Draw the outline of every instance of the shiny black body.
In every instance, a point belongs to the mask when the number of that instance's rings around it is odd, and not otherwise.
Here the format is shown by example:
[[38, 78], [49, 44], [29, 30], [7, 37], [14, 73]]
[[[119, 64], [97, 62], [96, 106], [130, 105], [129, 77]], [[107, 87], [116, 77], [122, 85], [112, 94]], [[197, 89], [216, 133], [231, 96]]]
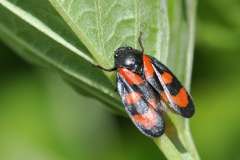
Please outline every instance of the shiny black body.
[[134, 49], [131, 47], [121, 47], [116, 50], [115, 51], [115, 57], [114, 55], [115, 61], [115, 66], [116, 68], [120, 68], [123, 67], [128, 69], [132, 71], [133, 72], [141, 74], [142, 73], [143, 61], [143, 56], [142, 52], [136, 49]]

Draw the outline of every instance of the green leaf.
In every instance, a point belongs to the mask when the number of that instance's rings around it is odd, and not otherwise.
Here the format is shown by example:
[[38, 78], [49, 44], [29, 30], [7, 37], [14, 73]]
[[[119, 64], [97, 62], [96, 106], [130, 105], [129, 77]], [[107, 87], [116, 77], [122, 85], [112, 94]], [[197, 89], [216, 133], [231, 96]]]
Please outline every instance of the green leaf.
[[88, 49], [97, 62], [107, 67], [113, 66], [113, 54], [115, 49], [122, 45], [126, 45], [138, 47], [138, 43], [137, 39], [141, 30], [144, 34], [144, 46], [147, 53], [153, 55], [151, 56], [159, 57], [160, 53], [164, 53], [167, 52], [168, 42], [168, 27], [166, 22], [167, 20], [166, 5], [167, 5], [165, 1], [157, 1], [153, 0], [149, 1], [127, 0], [118, 1], [106, 0], [105, 1], [99, 0], [74, 0], [70, 1], [66, 0], [49, 0], [52, 4], [70, 26], [77, 36]]
[[72, 82], [77, 81], [77, 85], [83, 90], [84, 90], [108, 105], [110, 107], [114, 107], [114, 110], [122, 110], [117, 94], [114, 92], [113, 87], [105, 75], [90, 64], [94, 63], [87, 50], [71, 31], [64, 23], [64, 22], [58, 15], [48, 2], [44, 3], [40, 2], [32, 2], [27, 0], [17, 4], [10, 1], [2, 1], [0, 8], [0, 15], [2, 19], [0, 23], [0, 36], [3, 41], [22, 56], [27, 59], [42, 65], [47, 65], [54, 69], [58, 70]]
[[[114, 74], [106, 74], [92, 66], [92, 64], [100, 64], [107, 68], [112, 67], [114, 62], [113, 58], [114, 50], [120, 46], [127, 45], [138, 48], [138, 43], [137, 39], [141, 30], [143, 33], [143, 42], [146, 53], [155, 57], [171, 68], [188, 89], [190, 89], [192, 67], [195, 21], [195, 16], [196, 0], [161, 0], [157, 1], [153, 0], [123, 0], [119, 1], [105, 0], [45, 0], [37, 1], [25, 0], [17, 1], [11, 0], [1, 1], [0, 11], [0, 15], [2, 19], [0, 23], [0, 38], [8, 45], [25, 58], [38, 64], [47, 66], [60, 72], [71, 84], [79, 93], [96, 98], [105, 104], [109, 108], [122, 114], [123, 108], [118, 96], [114, 90]], [[167, 129], [166, 134], [159, 138], [154, 140], [160, 149], [161, 149], [168, 159], [199, 159], [198, 155], [191, 137], [188, 120], [169, 112], [167, 120]]]

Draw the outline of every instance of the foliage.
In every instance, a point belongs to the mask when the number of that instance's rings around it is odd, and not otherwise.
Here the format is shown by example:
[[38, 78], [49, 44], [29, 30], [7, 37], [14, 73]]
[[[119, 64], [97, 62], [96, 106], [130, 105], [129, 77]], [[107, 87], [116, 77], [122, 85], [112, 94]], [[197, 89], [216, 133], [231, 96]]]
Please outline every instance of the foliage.
[[[113, 111], [118, 113], [123, 114], [123, 110], [118, 96], [114, 91], [114, 75], [106, 74], [98, 70], [91, 65], [95, 63], [102, 64], [110, 68], [113, 64], [113, 51], [118, 47], [126, 44], [138, 48], [137, 38], [141, 30], [144, 34], [144, 45], [147, 53], [159, 59], [164, 63], [168, 65], [186, 86], [190, 89], [193, 53], [195, 13], [196, 2], [192, 0], [184, 0], [180, 1], [174, 0], [168, 1], [164, 0], [156, 1], [140, 1], [136, 0], [130, 1], [116, 1], [74, 0], [70, 1], [64, 0], [52, 0], [32, 1], [28, 0], [16, 1], [10, 0], [1, 2], [0, 10], [0, 14], [3, 19], [0, 23], [0, 36], [2, 40], [24, 58], [39, 65], [48, 67], [57, 70], [79, 93], [93, 97], [99, 100]], [[169, 126], [173, 128], [173, 132], [167, 133], [159, 139], [154, 140], [164, 153], [170, 159], [199, 159], [192, 140], [187, 120], [169, 113]]]

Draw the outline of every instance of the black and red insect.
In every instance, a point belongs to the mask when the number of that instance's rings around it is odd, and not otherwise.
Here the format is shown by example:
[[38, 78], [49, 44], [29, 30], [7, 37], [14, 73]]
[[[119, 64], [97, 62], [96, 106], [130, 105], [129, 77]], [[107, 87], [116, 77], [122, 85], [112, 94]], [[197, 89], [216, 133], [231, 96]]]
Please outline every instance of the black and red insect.
[[194, 105], [191, 97], [189, 94], [180, 82], [168, 68], [156, 59], [148, 55], [144, 54], [144, 50], [141, 41], [141, 35], [140, 33], [139, 42], [142, 50], [138, 50], [131, 47], [121, 47], [115, 50], [115, 66], [110, 69], [106, 69], [100, 66], [96, 66], [106, 71], [113, 71], [117, 70], [117, 88], [119, 95], [120, 95], [126, 111], [131, 119], [135, 125], [141, 132], [147, 136], [152, 137], [156, 137], [161, 136], [164, 132], [165, 126], [163, 116], [164, 107], [163, 103], [168, 104], [168, 105], [172, 111], [184, 117], [189, 118], [194, 114]]

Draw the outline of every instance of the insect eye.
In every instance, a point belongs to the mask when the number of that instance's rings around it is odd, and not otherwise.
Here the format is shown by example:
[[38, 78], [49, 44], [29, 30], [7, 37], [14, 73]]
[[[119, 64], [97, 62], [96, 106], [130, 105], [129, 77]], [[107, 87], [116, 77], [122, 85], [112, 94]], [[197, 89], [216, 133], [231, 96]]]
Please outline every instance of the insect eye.
[[131, 58], [126, 59], [126, 63], [125, 61], [126, 65], [133, 65], [135, 63], [135, 59], [131, 57]]

